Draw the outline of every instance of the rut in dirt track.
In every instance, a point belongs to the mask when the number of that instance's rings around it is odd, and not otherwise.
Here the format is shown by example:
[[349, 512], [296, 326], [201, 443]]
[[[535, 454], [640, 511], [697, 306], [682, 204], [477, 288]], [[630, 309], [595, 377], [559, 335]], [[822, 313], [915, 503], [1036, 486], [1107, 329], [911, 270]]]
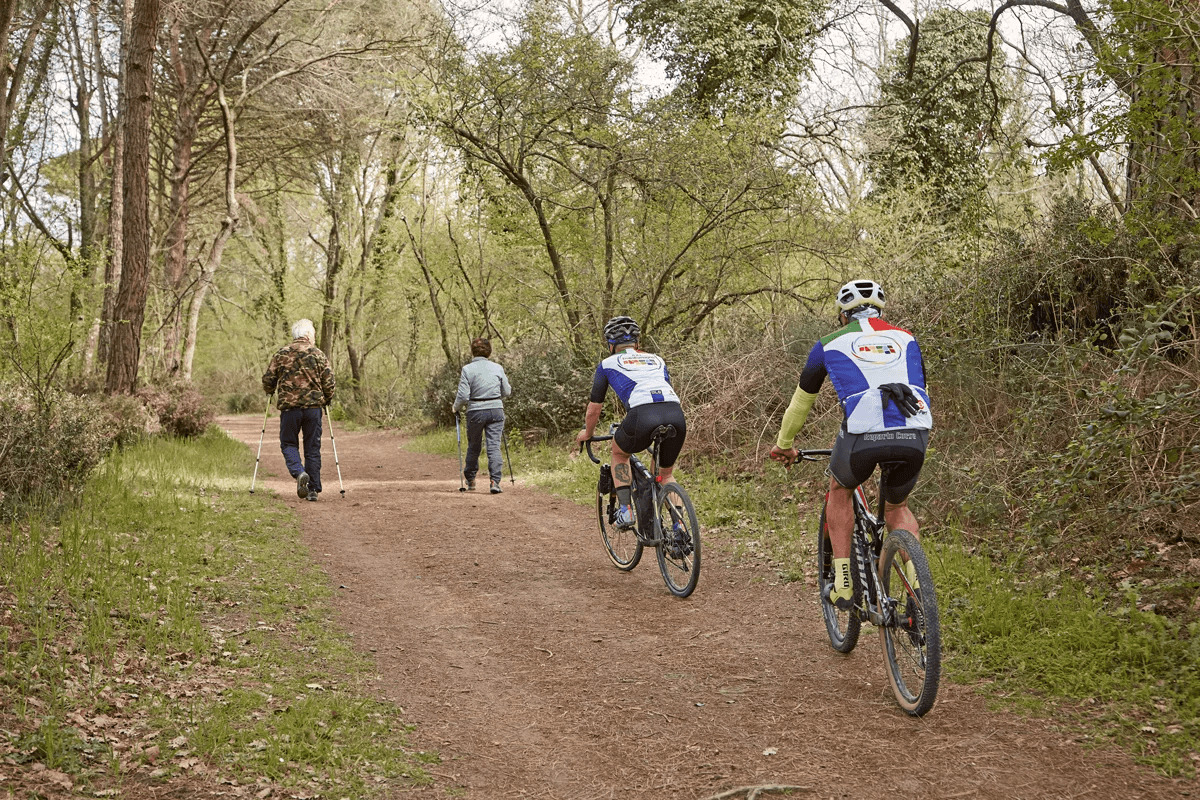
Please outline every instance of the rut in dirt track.
[[[937, 707], [923, 720], [909, 718], [892, 701], [876, 636], [865, 636], [854, 653], [843, 657], [829, 648], [811, 585], [776, 583], [774, 574], [731, 563], [721, 542], [706, 540], [700, 585], [692, 597], [681, 601], [667, 594], [651, 552], [631, 574], [612, 568], [599, 542], [593, 510], [506, 480], [503, 494], [460, 493], [455, 460], [406, 452], [396, 432], [336, 432], [347, 495], [339, 498], [330, 442], [324, 442], [324, 492], [317, 504], [298, 500], [278, 452], [276, 420], [270, 421], [263, 450], [262, 483], [299, 512], [304, 541], [337, 590], [337, 620], [376, 661], [381, 696], [403, 706], [415, 746], [440, 752], [436, 786], [392, 791], [397, 798], [703, 798], [740, 785], [788, 784], [811, 788], [791, 796], [867, 798], [899, 793], [911, 798], [1171, 798], [1200, 793], [1200, 783], [1164, 780], [1115, 749], [1086, 749], [1049, 723], [989, 711], [970, 688], [943, 684]], [[262, 420], [229, 416], [219, 422], [234, 437], [256, 448]]]

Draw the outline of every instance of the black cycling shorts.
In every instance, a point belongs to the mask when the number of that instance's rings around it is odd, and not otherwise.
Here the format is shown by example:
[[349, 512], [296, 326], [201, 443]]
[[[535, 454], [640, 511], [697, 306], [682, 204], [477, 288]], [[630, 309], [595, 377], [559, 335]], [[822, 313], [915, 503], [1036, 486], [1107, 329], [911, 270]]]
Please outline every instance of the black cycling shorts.
[[680, 405], [677, 401], [645, 404], [631, 408], [614, 434], [614, 440], [619, 448], [627, 454], [633, 454], [646, 449], [651, 445], [653, 432], [661, 425], [673, 425], [676, 429], [676, 436], [662, 440], [658, 458], [660, 467], [673, 467], [683, 446], [686, 433], [686, 422]]
[[839, 431], [830, 460], [830, 472], [842, 487], [853, 489], [871, 477], [877, 465], [884, 462], [895, 462], [888, 473], [884, 500], [890, 504], [899, 504], [904, 502], [916, 484], [925, 457], [929, 431], [916, 429], [896, 429], [886, 431], [856, 434]]

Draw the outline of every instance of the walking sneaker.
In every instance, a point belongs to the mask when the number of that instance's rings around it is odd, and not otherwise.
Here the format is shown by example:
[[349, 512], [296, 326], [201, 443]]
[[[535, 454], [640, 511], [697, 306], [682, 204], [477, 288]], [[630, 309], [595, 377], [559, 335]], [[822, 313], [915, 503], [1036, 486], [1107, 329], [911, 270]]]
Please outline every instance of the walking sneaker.
[[470, 491], [474, 491], [476, 487], [476, 480], [474, 476], [467, 477], [464, 472], [464, 477], [466, 480], [466, 488]]
[[692, 542], [691, 537], [681, 520], [677, 520], [672, 527], [672, 540], [670, 545], [669, 552], [672, 558], [681, 559], [691, 554], [692, 550]]
[[632, 507], [627, 505], [619, 505], [614, 516], [613, 522], [616, 527], [622, 529], [629, 529], [633, 528], [635, 523], [634, 514]]
[[310, 477], [306, 472], [301, 472], [299, 476], [297, 476], [297, 493], [299, 498], [305, 499], [309, 493]]
[[307, 500], [311, 502], [315, 502], [318, 498], [318, 493], [314, 491], [309, 491], [307, 494]]
[[500, 494], [502, 491], [499, 481], [491, 481], [490, 486], [490, 493], [494, 495], [495, 494]]

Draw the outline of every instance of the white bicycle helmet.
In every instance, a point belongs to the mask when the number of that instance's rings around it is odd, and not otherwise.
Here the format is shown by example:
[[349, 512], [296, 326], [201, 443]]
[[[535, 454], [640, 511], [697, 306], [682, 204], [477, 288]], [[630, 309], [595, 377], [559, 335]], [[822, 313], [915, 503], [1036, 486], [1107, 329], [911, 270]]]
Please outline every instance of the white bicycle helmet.
[[839, 312], [844, 313], [863, 305], [871, 305], [882, 310], [885, 304], [885, 297], [882, 289], [876, 282], [869, 280], [855, 280], [847, 283], [838, 290], [836, 297], [836, 304]]

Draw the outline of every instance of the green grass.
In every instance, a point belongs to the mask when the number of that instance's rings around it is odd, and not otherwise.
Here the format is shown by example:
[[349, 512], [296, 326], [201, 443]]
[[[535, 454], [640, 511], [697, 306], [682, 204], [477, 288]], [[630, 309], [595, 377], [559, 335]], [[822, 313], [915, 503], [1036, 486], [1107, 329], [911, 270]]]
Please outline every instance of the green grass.
[[[370, 698], [372, 666], [331, 623], [330, 591], [299, 539], [294, 517], [264, 494], [248, 494], [250, 464], [245, 447], [214, 431], [194, 441], [155, 439], [109, 459], [90, 480], [80, 505], [53, 526], [34, 520], [0, 534], [0, 601], [7, 615], [0, 631], [0, 707], [11, 703], [11, 713], [1, 720], [17, 759], [68, 772], [87, 786], [108, 783], [135, 769], [161, 780], [198, 767], [246, 784], [265, 779], [290, 787], [296, 796], [336, 793], [337, 797], [369, 796], [376, 785], [428, 782], [420, 764], [437, 759], [436, 754], [413, 752], [405, 743], [406, 726], [397, 707]], [[136, 733], [132, 747], [112, 748], [107, 733], [86, 722], [100, 715]]]
[[[1114, 741], [1165, 775], [1195, 775], [1200, 745], [1200, 629], [1184, 629], [1161, 616], [1139, 610], [1134, 586], [1118, 597], [1093, 595], [1095, 590], [1064, 574], [1020, 576], [1030, 557], [1028, 550], [987, 557], [969, 552], [956, 532], [926, 521], [924, 542], [930, 554], [942, 612], [946, 676], [957, 682], [976, 686], [998, 704], [1058, 719], [1069, 734], [1085, 742]], [[797, 580], [813, 570], [816, 520], [826, 479], [815, 465], [799, 465], [789, 473], [768, 464], [761, 473], [721, 474], [707, 467], [677, 473], [695, 502], [708, 544], [724, 548], [736, 559], [750, 558], [786, 580]], [[584, 457], [571, 461], [565, 446], [517, 447], [514, 439], [512, 455], [522, 479], [590, 507], [593, 501], [597, 469]], [[409, 448], [454, 455], [454, 433], [434, 432], [412, 438]]]

